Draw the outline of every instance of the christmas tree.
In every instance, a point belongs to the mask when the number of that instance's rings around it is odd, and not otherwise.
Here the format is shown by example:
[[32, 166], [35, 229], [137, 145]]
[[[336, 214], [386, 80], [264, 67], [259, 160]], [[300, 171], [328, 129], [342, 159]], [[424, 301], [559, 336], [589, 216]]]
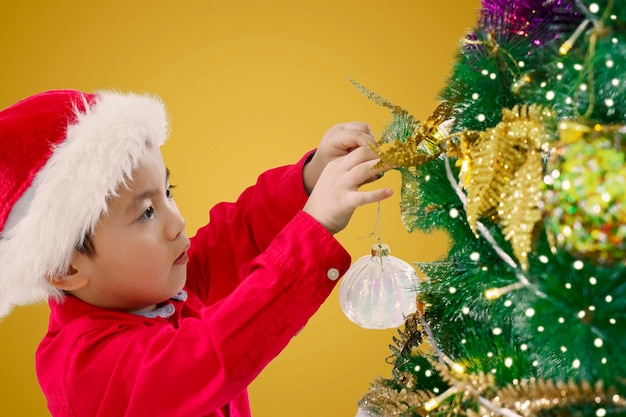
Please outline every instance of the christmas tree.
[[442, 229], [450, 235], [450, 246], [444, 260], [415, 264], [423, 277], [418, 296], [419, 309], [409, 316], [391, 346], [392, 377], [376, 379], [359, 402], [361, 416], [471, 415], [581, 415], [585, 416], [626, 415], [626, 76], [626, 0], [484, 0], [475, 26], [461, 42], [448, 82], [440, 94], [441, 104], [428, 116], [420, 119], [358, 83], [354, 84], [370, 99], [391, 111], [393, 118], [381, 138], [381, 163], [394, 165], [402, 175], [401, 215], [408, 231]]

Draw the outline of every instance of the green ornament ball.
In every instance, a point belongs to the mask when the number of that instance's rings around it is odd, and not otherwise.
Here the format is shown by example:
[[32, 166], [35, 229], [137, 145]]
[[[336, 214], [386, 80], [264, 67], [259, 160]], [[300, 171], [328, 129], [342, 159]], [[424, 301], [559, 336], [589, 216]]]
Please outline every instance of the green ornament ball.
[[589, 142], [582, 140], [565, 147], [562, 153], [551, 161], [549, 171], [544, 180], [547, 186], [544, 204], [548, 231], [556, 238], [556, 244], [576, 256], [581, 256], [601, 264], [611, 264], [621, 261], [626, 255], [626, 167], [622, 150], [614, 148], [614, 143], [604, 138]]

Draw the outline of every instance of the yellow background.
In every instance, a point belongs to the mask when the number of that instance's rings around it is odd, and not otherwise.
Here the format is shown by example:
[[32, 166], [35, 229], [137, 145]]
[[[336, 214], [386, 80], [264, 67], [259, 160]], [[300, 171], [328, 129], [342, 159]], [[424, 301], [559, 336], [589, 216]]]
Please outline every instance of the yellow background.
[[[218, 201], [233, 200], [262, 170], [297, 161], [304, 152], [315, 147], [325, 131], [335, 123], [354, 120], [368, 121], [378, 134], [390, 120], [388, 112], [365, 99], [346, 79], [350, 76], [422, 119], [436, 106], [436, 96], [445, 82], [460, 38], [474, 24], [479, 0], [418, 0], [214, 1], [117, 0], [101, 2], [81, 1], [4, 1], [0, 7], [0, 109], [30, 94], [49, 89], [74, 88], [89, 91], [104, 89], [157, 93], [165, 100], [172, 118], [172, 137], [163, 150], [176, 187], [175, 196], [188, 222], [189, 235], [207, 220], [208, 209]], [[301, 417], [354, 416], [359, 399], [377, 375], [389, 376], [391, 367], [384, 362], [396, 330], [363, 330], [346, 319], [339, 306], [338, 289], [299, 335], [250, 387], [253, 414], [257, 417], [297, 416]], [[0, 416], [48, 416], [34, 373], [34, 351], [47, 326], [47, 306], [37, 305], [17, 309], [0, 324]], [[408, 261], [430, 261], [445, 253], [446, 238], [442, 235], [408, 234], [399, 221], [399, 178], [393, 171], [381, 181], [398, 192], [382, 205], [382, 240], [391, 246], [392, 254]], [[337, 236], [355, 258], [368, 254], [376, 215], [375, 205], [358, 210], [349, 226]]]

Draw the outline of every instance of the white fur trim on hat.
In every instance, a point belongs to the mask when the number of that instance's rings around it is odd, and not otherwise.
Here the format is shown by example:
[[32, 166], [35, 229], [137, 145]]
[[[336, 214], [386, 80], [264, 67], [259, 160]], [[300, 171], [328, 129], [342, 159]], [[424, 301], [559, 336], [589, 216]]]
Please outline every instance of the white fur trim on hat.
[[48, 282], [48, 277], [63, 276], [67, 272], [75, 248], [94, 227], [100, 217], [107, 209], [107, 199], [115, 194], [116, 188], [129, 179], [148, 146], [160, 147], [166, 140], [168, 133], [168, 121], [164, 105], [158, 98], [142, 95], [99, 92], [94, 103], [83, 112], [77, 111], [76, 120], [68, 126], [65, 139], [54, 151], [45, 165], [37, 174], [29, 192], [25, 193], [26, 204], [14, 204], [22, 213], [12, 213], [0, 239], [0, 318], [8, 313], [12, 306], [41, 301], [51, 296], [60, 297], [61, 293]]

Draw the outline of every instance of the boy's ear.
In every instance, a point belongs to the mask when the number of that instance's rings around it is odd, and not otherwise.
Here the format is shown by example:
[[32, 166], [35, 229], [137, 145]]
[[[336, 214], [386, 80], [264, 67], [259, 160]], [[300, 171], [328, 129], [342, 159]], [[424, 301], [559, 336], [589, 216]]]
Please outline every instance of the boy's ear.
[[77, 269], [70, 265], [68, 270], [66, 274], [62, 276], [58, 277], [47, 277], [47, 278], [51, 285], [60, 290], [65, 291], [74, 291], [82, 288], [86, 286], [88, 282], [88, 278], [80, 273]]

